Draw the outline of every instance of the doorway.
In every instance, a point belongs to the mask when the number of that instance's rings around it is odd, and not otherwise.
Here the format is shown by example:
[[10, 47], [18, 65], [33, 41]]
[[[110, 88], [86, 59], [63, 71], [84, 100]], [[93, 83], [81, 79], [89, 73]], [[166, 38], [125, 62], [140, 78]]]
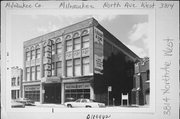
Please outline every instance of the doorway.
[[45, 92], [44, 97], [44, 102], [47, 103], [56, 103], [60, 104], [61, 102], [61, 84], [60, 83], [57, 83], [53, 84], [45, 84], [44, 87]]

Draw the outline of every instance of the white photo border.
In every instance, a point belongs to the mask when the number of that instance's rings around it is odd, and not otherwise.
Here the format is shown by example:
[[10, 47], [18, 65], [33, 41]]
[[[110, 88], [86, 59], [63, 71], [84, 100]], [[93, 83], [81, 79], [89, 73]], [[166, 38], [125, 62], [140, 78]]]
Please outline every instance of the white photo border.
[[[68, 112], [72, 113], [71, 117], [73, 114], [77, 114], [80, 118], [82, 114], [84, 116], [83, 117], [88, 114], [100, 113], [101, 114], [109, 114], [113, 115], [118, 116], [118, 113], [124, 113], [122, 114], [124, 118], [128, 114], [135, 114], [133, 113], [149, 115], [147, 116], [150, 117], [155, 118], [159, 115], [154, 113], [160, 112], [158, 111], [160, 110], [156, 110], [156, 103], [158, 95], [156, 90], [158, 85], [156, 80], [158, 74], [156, 73], [157, 69], [157, 62], [156, 60], [158, 55], [156, 50], [158, 46], [157, 43], [156, 39], [158, 34], [156, 34], [156, 10], [154, 9], [88, 9], [90, 10], [85, 9], [81, 10], [77, 9], [69, 10], [71, 9], [56, 9], [52, 8], [42, 9], [11, 9], [1, 8], [2, 10], [1, 26], [2, 31], [0, 32], [2, 33], [1, 38], [2, 59], [1, 72], [1, 79], [7, 79], [5, 80], [1, 80], [1, 84], [2, 88], [1, 93], [2, 97], [6, 97], [1, 99], [2, 105], [2, 113], [7, 113], [5, 112], [14, 113], [21, 113], [23, 112], [25, 114], [33, 112], [42, 112], [48, 115], [52, 113], [52, 108], [41, 108], [30, 110], [28, 108], [22, 109], [15, 109], [11, 108], [10, 103], [9, 104], [11, 95], [7, 92], [10, 92], [10, 82], [11, 74], [10, 70], [11, 64], [11, 50], [12, 52], [11, 45], [11, 39], [12, 41], [11, 34], [11, 15], [29, 15], [33, 14], [40, 15], [58, 15], [56, 14], [64, 15], [68, 14], [85, 15], [99, 14], [122, 15], [148, 15], [148, 23], [149, 29], [148, 27], [149, 34], [148, 32], [149, 39], [153, 39], [151, 40], [150, 59], [150, 107], [148, 108], [130, 108], [121, 110], [121, 109], [88, 109], [66, 109], [64, 108], [60, 109], [56, 109], [54, 114], [55, 114], [54, 118], [56, 118], [59, 114], [63, 114], [63, 115], [67, 114], [67, 117], [69, 117]], [[38, 115], [38, 113], [36, 114], [40, 117], [43, 115]], [[5, 4], [5, 1], [4, 3], [1, 4]], [[48, 3], [45, 2], [47, 5]], [[83, 112], [83, 114], [80, 113]]]

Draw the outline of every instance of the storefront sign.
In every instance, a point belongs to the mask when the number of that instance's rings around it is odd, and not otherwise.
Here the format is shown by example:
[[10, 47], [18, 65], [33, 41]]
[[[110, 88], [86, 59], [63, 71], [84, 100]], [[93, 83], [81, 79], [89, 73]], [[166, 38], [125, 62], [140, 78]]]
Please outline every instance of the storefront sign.
[[25, 91], [39, 91], [40, 90], [40, 86], [27, 86], [26, 88], [25, 86]]
[[88, 83], [80, 83], [78, 84], [65, 84], [65, 89], [89, 89], [90, 88], [90, 84]]
[[[58, 83], [62, 81], [60, 77], [55, 77], [57, 76], [53, 77], [43, 77], [41, 80], [41, 82], [46, 83]], [[49, 72], [50, 72], [50, 71], [49, 70]]]
[[94, 72], [96, 73], [100, 73], [101, 74], [102, 69], [103, 71], [103, 57], [104, 59], [103, 54], [103, 42], [104, 44], [103, 39], [103, 32], [98, 29], [95, 27], [94, 28]]
[[56, 77], [47, 77], [45, 83], [57, 83], [61, 81], [60, 78]]

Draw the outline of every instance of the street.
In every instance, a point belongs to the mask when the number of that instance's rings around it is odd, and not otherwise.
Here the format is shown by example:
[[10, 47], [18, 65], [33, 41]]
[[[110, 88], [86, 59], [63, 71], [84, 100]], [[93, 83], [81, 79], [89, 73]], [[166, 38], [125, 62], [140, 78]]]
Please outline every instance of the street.
[[[35, 104], [37, 105], [33, 105], [25, 106], [25, 108], [32, 108], [30, 109], [37, 108], [43, 108], [41, 107], [46, 108], [69, 108], [62, 104]], [[103, 108], [114, 109], [118, 108], [117, 109], [131, 108], [139, 108], [137, 107], [144, 108], [148, 108], [148, 105], [143, 105], [145, 106], [107, 106]]]

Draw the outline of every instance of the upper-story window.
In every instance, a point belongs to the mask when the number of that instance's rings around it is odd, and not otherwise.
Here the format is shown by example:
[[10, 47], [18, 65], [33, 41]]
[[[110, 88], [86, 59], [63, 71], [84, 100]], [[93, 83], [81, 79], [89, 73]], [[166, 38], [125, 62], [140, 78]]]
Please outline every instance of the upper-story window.
[[26, 81], [30, 81], [30, 68], [28, 66], [26, 69]]
[[31, 59], [35, 59], [35, 50], [32, 50], [31, 53]]
[[35, 80], [40, 80], [40, 65], [37, 65], [36, 68], [36, 76]]
[[37, 48], [36, 51], [36, 58], [40, 58], [40, 48]]
[[52, 42], [52, 55], [56, 54], [55, 53], [55, 43]]
[[34, 82], [35, 78], [35, 66], [32, 66], [31, 69], [31, 80], [33, 80]]
[[81, 41], [80, 37], [75, 38], [73, 39], [74, 43], [74, 50], [80, 49], [81, 47]]
[[12, 79], [12, 84], [10, 85], [15, 86], [16, 84], [16, 78], [14, 76]]
[[17, 80], [17, 84], [19, 87], [20, 83], [20, 77], [18, 75]]
[[89, 35], [84, 35], [86, 36], [82, 36], [82, 48], [88, 48], [89, 46]]
[[82, 60], [82, 69], [83, 67], [82, 71], [83, 75], [88, 75], [90, 71], [89, 70], [90, 67], [89, 62], [89, 57], [83, 57]]
[[27, 51], [26, 54], [26, 60], [29, 61], [30, 61], [30, 51]]
[[58, 54], [62, 52], [62, 44], [63, 43], [60, 42], [56, 43], [56, 47], [57, 53]]
[[66, 71], [67, 77], [74, 75], [72, 73], [72, 60], [67, 60], [66, 63]]
[[67, 40], [66, 43], [66, 51], [72, 51], [72, 40], [70, 39], [71, 40]]
[[147, 80], [150, 80], [150, 71], [148, 70], [146, 71], [147, 75]]
[[60, 76], [62, 73], [62, 63], [63, 62], [59, 61], [56, 63], [57, 69], [56, 67], [57, 71], [57, 76]]
[[78, 59], [74, 59], [74, 75], [76, 76], [80, 76], [81, 74], [81, 64], [80, 66], [81, 63], [80, 58], [76, 58]]

